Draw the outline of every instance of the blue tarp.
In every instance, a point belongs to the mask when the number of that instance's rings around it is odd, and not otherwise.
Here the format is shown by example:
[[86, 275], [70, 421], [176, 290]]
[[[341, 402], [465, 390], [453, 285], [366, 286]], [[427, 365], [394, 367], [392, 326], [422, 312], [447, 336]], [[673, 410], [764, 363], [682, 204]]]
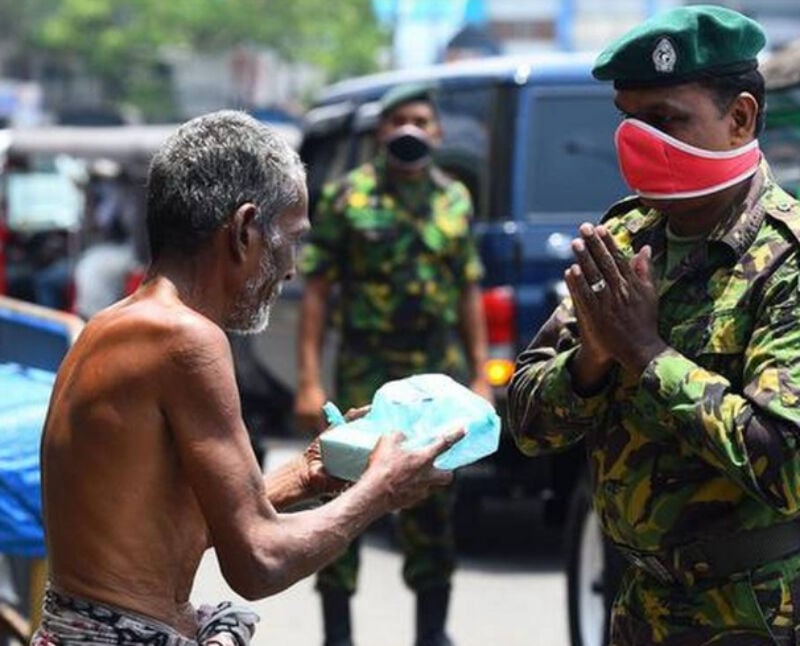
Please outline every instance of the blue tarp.
[[24, 367], [16, 364], [0, 364], [0, 553], [28, 557], [44, 557], [45, 551], [40, 486], [40, 466], [39, 453], [41, 436], [55, 374], [51, 372]]

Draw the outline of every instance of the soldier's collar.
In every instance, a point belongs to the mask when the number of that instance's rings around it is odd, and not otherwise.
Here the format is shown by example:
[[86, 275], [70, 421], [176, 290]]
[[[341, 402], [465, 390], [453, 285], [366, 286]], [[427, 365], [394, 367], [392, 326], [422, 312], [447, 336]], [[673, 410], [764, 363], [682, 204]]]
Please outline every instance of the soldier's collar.
[[[753, 242], [764, 219], [764, 210], [760, 200], [771, 180], [768, 166], [763, 161], [761, 166], [752, 179], [744, 200], [735, 206], [731, 213], [716, 225], [708, 236], [707, 241], [709, 245], [720, 247], [732, 263], [738, 260], [747, 250]], [[659, 235], [656, 231], [664, 232], [666, 217], [655, 209], [647, 209], [635, 200], [631, 200], [630, 206], [638, 207], [634, 216], [627, 219], [625, 225], [632, 237], [637, 237], [640, 244], [645, 244], [639, 234], [649, 230], [651, 235]]]
[[[373, 162], [373, 166], [376, 172], [376, 187], [379, 192], [390, 192], [392, 187], [393, 183], [389, 177], [386, 156], [384, 152], [380, 152], [375, 158]], [[437, 188], [443, 188], [447, 183], [447, 177], [439, 168], [432, 164], [428, 166], [425, 179], [430, 182]]]
[[431, 165], [429, 173], [432, 183], [439, 189], [445, 189], [452, 181], [447, 174], [435, 165]]
[[719, 222], [709, 236], [709, 242], [718, 242], [726, 247], [734, 261], [738, 260], [752, 244], [764, 219], [764, 209], [760, 201], [769, 181], [769, 170], [764, 161], [753, 177], [744, 200], [735, 206], [728, 217]]

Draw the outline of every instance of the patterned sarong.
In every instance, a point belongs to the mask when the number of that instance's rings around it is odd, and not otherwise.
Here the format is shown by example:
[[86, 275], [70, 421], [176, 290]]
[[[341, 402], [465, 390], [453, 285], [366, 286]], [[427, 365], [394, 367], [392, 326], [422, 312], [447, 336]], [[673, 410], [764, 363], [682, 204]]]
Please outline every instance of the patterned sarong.
[[31, 646], [248, 646], [259, 618], [257, 614], [247, 609], [224, 602], [214, 606], [204, 605], [197, 609], [198, 628], [196, 637], [192, 639], [183, 635], [170, 626], [155, 619], [120, 608], [64, 594], [50, 586], [45, 593], [41, 624], [31, 640]]

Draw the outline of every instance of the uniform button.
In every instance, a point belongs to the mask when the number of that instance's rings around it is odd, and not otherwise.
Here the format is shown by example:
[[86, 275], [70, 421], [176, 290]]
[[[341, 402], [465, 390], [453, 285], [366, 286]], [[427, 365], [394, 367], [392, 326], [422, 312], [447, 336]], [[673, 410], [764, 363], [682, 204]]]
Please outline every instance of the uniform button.
[[696, 573], [702, 576], [708, 575], [710, 572], [710, 567], [708, 563], [702, 562], [698, 562], [693, 565], [693, 568]]
[[777, 209], [782, 212], [787, 212], [791, 210], [791, 206], [788, 202], [783, 202], [777, 205]]

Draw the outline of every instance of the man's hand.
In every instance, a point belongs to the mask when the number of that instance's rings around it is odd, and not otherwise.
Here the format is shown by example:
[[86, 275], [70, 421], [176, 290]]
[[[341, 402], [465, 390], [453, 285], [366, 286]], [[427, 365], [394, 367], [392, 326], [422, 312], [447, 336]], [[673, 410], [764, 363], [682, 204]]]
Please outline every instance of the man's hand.
[[322, 461], [319, 437], [316, 437], [306, 449], [303, 454], [306, 465], [307, 490], [317, 497], [327, 495], [339, 493], [351, 484], [347, 481], [336, 478], [328, 474], [325, 469]]
[[458, 428], [443, 435], [427, 446], [418, 450], [408, 450], [403, 448], [402, 444], [405, 438], [402, 433], [392, 433], [381, 437], [370, 456], [367, 470], [361, 479], [369, 481], [370, 485], [383, 490], [388, 509], [404, 508], [412, 506], [428, 497], [434, 487], [442, 487], [452, 482], [453, 475], [451, 471], [440, 470], [432, 465], [438, 456], [465, 436], [464, 428]]
[[[306, 466], [306, 490], [311, 492], [315, 496], [338, 494], [353, 483], [329, 475], [325, 469], [322, 461], [319, 438], [317, 436], [305, 450], [303, 455]], [[364, 406], [359, 408], [347, 410], [344, 417], [349, 422], [364, 416], [369, 410], [370, 406]]]
[[326, 427], [326, 422], [322, 409], [326, 401], [326, 394], [323, 388], [318, 384], [299, 384], [295, 400], [295, 416], [298, 430], [316, 434], [322, 431]]
[[595, 371], [608, 368], [615, 360], [638, 376], [653, 358], [667, 346], [658, 334], [658, 296], [650, 275], [650, 247], [644, 246], [628, 263], [622, 256], [607, 228], [586, 223], [580, 226], [581, 237], [573, 241], [572, 247], [577, 260], [565, 273], [565, 280], [573, 300], [581, 336], [581, 365]]

